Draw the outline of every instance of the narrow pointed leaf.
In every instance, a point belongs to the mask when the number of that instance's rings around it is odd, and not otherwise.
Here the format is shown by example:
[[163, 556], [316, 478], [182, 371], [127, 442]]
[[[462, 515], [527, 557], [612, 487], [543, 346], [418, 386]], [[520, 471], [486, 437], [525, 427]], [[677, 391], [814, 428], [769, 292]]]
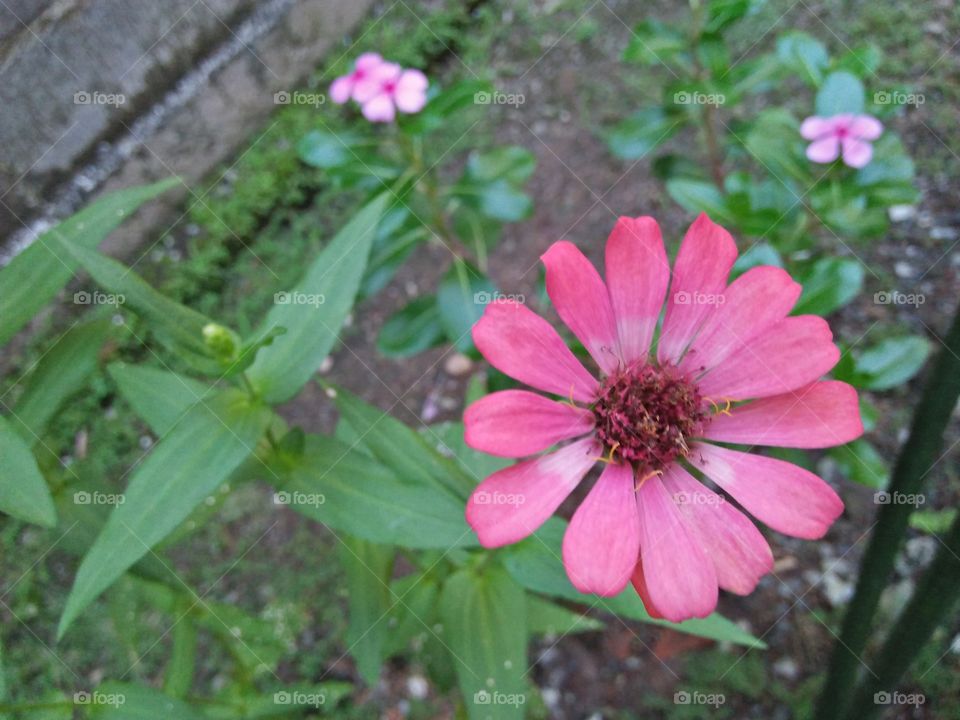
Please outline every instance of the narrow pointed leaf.
[[190, 407], [203, 399], [209, 399], [214, 391], [210, 386], [200, 381], [162, 369], [117, 362], [110, 364], [107, 369], [110, 375], [117, 384], [121, 394], [140, 418], [144, 420], [158, 436], [163, 436], [180, 420]]
[[52, 499], [45, 480], [38, 467], [29, 446], [6, 418], [0, 417], [0, 511], [29, 522], [51, 527], [56, 524], [56, 515]]

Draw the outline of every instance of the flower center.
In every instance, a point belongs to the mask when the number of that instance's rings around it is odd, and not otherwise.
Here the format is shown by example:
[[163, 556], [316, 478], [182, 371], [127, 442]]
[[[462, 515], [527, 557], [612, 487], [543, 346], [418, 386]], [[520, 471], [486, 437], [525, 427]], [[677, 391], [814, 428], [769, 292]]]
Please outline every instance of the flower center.
[[688, 451], [687, 438], [698, 435], [709, 417], [702, 406], [702, 399], [695, 385], [673, 366], [636, 365], [609, 376], [604, 380], [593, 411], [597, 421], [597, 435], [611, 454], [638, 464], [641, 471], [653, 472], [662, 470], [679, 456], [685, 456]]

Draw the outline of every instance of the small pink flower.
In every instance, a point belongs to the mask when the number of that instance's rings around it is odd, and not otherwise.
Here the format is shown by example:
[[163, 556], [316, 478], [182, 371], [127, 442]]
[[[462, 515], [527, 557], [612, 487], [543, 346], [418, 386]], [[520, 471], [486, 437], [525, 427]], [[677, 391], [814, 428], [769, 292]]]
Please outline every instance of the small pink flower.
[[372, 122], [393, 122], [397, 110], [404, 113], [415, 113], [421, 110], [426, 103], [427, 77], [417, 69], [404, 69], [396, 63], [384, 62], [379, 65], [362, 80], [357, 83], [353, 98], [361, 104], [364, 116]]
[[868, 164], [872, 157], [872, 146], [869, 141], [879, 138], [883, 130], [882, 124], [872, 116], [865, 115], [841, 114], [826, 118], [814, 116], [808, 117], [802, 124], [800, 130], [802, 137], [812, 141], [806, 152], [807, 158], [816, 163], [829, 163], [834, 161], [842, 154], [843, 162], [850, 167], [861, 168]]
[[[599, 378], [584, 367], [549, 323], [517, 302], [492, 302], [472, 330], [476, 346], [494, 368], [557, 399], [524, 390], [498, 391], [472, 404], [465, 413], [465, 438], [469, 447], [498, 456], [527, 459], [490, 475], [472, 493], [465, 518], [486, 548], [507, 545], [529, 536], [555, 512], [593, 466], [603, 462], [603, 471], [573, 516], [563, 540], [563, 561], [571, 583], [583, 592], [614, 596], [631, 581], [651, 615], [677, 622], [713, 612], [720, 588], [745, 596], [773, 566], [771, 549], [747, 516], [696, 478], [691, 470], [710, 479], [757, 519], [784, 534], [810, 539], [821, 538], [843, 509], [842, 501], [822, 478], [789, 462], [730, 448], [723, 444], [820, 448], [847, 443], [863, 433], [856, 391], [843, 382], [819, 380], [840, 358], [827, 323], [817, 316], [789, 316], [802, 287], [777, 267], [754, 267], [728, 285], [727, 278], [738, 251], [728, 232], [702, 214], [687, 232], [671, 272], [658, 225], [651, 217], [620, 218], [606, 244], [606, 282], [574, 244], [555, 242], [544, 255], [547, 291], [560, 317], [599, 366]], [[651, 348], [665, 298], [666, 309], [655, 352]]]
[[355, 62], [354, 69], [350, 74], [337, 78], [330, 86], [330, 96], [332, 101], [337, 104], [343, 104], [352, 98], [357, 100], [356, 93], [358, 85], [362, 85], [370, 76], [384, 61], [380, 55], [372, 52], [360, 54]]

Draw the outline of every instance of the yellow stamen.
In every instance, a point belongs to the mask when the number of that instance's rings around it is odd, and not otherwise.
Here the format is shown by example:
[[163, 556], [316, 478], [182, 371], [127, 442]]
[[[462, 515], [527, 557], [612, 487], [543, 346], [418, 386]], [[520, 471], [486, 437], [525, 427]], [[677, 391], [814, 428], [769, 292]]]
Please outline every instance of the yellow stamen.
[[608, 457], [605, 458], [602, 456], [594, 458], [595, 461], [601, 462], [607, 464], [614, 464], [613, 456], [615, 451], [620, 445], [619, 441], [613, 444], [610, 448]]
[[645, 481], [654, 476], [663, 476], [663, 470], [655, 470], [652, 471], [636, 482], [634, 490], [638, 492], [640, 488]]

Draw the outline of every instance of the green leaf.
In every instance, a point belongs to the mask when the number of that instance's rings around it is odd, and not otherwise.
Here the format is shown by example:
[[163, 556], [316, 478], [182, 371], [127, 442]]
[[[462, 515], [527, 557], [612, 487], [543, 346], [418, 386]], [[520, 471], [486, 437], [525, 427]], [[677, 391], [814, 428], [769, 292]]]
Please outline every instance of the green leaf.
[[85, 693], [80, 703], [88, 705], [90, 709], [90, 717], [96, 720], [167, 720], [172, 717], [181, 720], [204, 720], [204, 714], [182, 701], [173, 698], [158, 690], [138, 684], [111, 681], [102, 685], [92, 693]]
[[490, 565], [479, 574], [469, 569], [459, 571], [450, 577], [443, 586], [440, 602], [440, 610], [444, 631], [444, 640], [451, 652], [468, 716], [473, 720], [522, 720], [527, 687], [524, 678], [528, 669], [526, 656], [528, 636], [526, 594], [498, 565]]
[[203, 329], [213, 323], [209, 318], [168, 298], [153, 288], [129, 268], [95, 250], [90, 250], [61, 239], [60, 245], [103, 288], [116, 296], [118, 304], [127, 306], [150, 323], [160, 338], [174, 349], [183, 349], [200, 357], [208, 355], [208, 349], [204, 341]]
[[377, 339], [377, 348], [384, 356], [396, 358], [409, 357], [441, 344], [446, 336], [440, 317], [440, 310], [435, 295], [425, 295], [417, 298], [392, 315], [383, 325]]
[[[287, 685], [268, 695], [238, 695], [235, 703], [243, 708], [242, 720], [266, 720], [270, 718], [280, 718], [284, 720], [321, 715], [331, 715], [336, 712], [337, 704], [355, 689], [349, 682], [325, 682], [314, 685], [308, 684]], [[238, 720], [237, 707], [230, 705], [207, 704], [204, 717], [210, 720]]]
[[[791, 180], [803, 183], [808, 181], [809, 173], [809, 163], [804, 154], [805, 144], [799, 133], [799, 125], [794, 117], [787, 111], [780, 108], [772, 108], [759, 113], [751, 125], [744, 140], [745, 147], [766, 173], [772, 174], [780, 185]], [[790, 206], [799, 202], [800, 195], [791, 188]], [[782, 214], [778, 212], [774, 220]]]
[[705, 212], [715, 221], [728, 221], [732, 219], [723, 195], [713, 183], [702, 181], [680, 178], [675, 178], [666, 183], [667, 192], [677, 203], [690, 212], [695, 213]]
[[796, 72], [810, 84], [816, 86], [820, 84], [823, 74], [829, 63], [829, 57], [826, 47], [818, 40], [803, 32], [789, 32], [778, 37], [776, 44], [776, 54], [779, 61], [790, 70]]
[[488, 183], [498, 180], [505, 180], [512, 185], [519, 187], [525, 183], [533, 173], [536, 167], [536, 156], [529, 150], [521, 146], [502, 146], [483, 152], [473, 151], [468, 158], [465, 173], [470, 179], [480, 183]]
[[939, 535], [947, 532], [956, 519], [958, 512], [957, 508], [949, 508], [941, 510], [915, 510], [910, 516], [909, 522], [911, 527], [925, 533]]
[[518, 222], [532, 215], [533, 203], [529, 196], [506, 179], [501, 179], [488, 182], [475, 182], [469, 179], [460, 181], [454, 189], [455, 195], [465, 204], [490, 219], [502, 222]]
[[749, 647], [762, 648], [767, 646], [731, 621], [716, 613], [702, 619], [693, 619], [678, 623], [651, 618], [633, 588], [629, 587], [613, 599], [579, 593], [570, 582], [565, 572], [561, 558], [562, 539], [568, 523], [556, 517], [550, 519], [532, 536], [521, 542], [504, 549], [504, 565], [512, 577], [528, 590], [589, 605], [623, 617], [714, 640], [731, 642]]
[[930, 352], [930, 343], [925, 338], [914, 336], [903, 336], [886, 339], [862, 353], [856, 360], [855, 367], [857, 378], [854, 384], [860, 387], [872, 390], [886, 390], [903, 384], [915, 376], [924, 365]]
[[448, 339], [459, 352], [468, 352], [474, 349], [471, 333], [472, 327], [481, 317], [485, 307], [492, 299], [497, 290], [491, 281], [478, 268], [467, 262], [457, 258], [449, 270], [441, 280], [436, 299], [441, 323]]
[[659, 107], [651, 107], [640, 111], [630, 116], [606, 132], [604, 136], [610, 150], [617, 157], [624, 160], [637, 160], [647, 155], [674, 134], [681, 124], [678, 119], [670, 117]]
[[783, 259], [779, 252], [771, 245], [765, 242], [761, 242], [751, 246], [743, 253], [739, 256], [732, 269], [734, 276], [738, 276], [750, 268], [761, 266], [767, 266], [784, 267]]
[[491, 87], [487, 82], [471, 79], [458, 81], [447, 88], [434, 93], [434, 87], [429, 92], [427, 105], [418, 113], [401, 117], [398, 123], [402, 131], [414, 134], [423, 134], [431, 132], [444, 126], [448, 118], [465, 108], [479, 104], [484, 104], [484, 95], [488, 104]]
[[180, 182], [177, 178], [171, 178], [154, 184], [121, 190], [107, 195], [44, 233], [0, 271], [0, 345], [5, 343], [64, 287], [77, 268], [72, 256], [60, 252], [58, 240], [66, 241], [73, 245], [86, 248], [95, 248], [139, 206]]
[[[297, 286], [281, 297], [289, 302], [273, 305], [263, 324], [264, 332], [283, 326], [288, 332], [267, 347], [261, 349], [247, 373], [250, 380], [267, 401], [273, 404], [281, 403], [293, 397], [317, 369], [334, 346], [340, 329], [353, 304], [363, 275], [374, 234], [388, 202], [388, 195], [384, 193], [368, 203], [338, 233], [313, 263]], [[316, 299], [315, 303], [299, 304], [297, 298]]]
[[287, 459], [276, 464], [280, 490], [275, 499], [312, 519], [371, 542], [413, 548], [448, 548], [475, 545], [476, 541], [464, 518], [462, 501], [430, 484], [422, 483], [414, 485], [404, 482], [389, 468], [370, 456], [334, 438], [307, 434], [303, 457], [297, 460]]
[[755, 0], [710, 0], [707, 5], [707, 20], [704, 26], [705, 33], [716, 33], [721, 31], [753, 11], [762, 3]]
[[413, 573], [395, 581], [391, 585], [392, 606], [386, 622], [390, 630], [386, 640], [385, 655], [389, 657], [402, 652], [416, 636], [434, 637], [432, 627], [435, 623], [437, 602], [440, 590], [436, 580], [428, 573]]
[[671, 26], [655, 20], [648, 20], [637, 25], [632, 32], [631, 38], [623, 54], [623, 60], [627, 62], [634, 62], [648, 66], [664, 65], [668, 67], [687, 49], [687, 40], [684, 34]]
[[603, 629], [604, 623], [581, 613], [575, 612], [555, 603], [546, 600], [531, 594], [527, 599], [528, 605], [529, 630], [533, 634], [552, 636], [564, 636], [575, 633]]
[[98, 364], [100, 351], [109, 334], [111, 325], [109, 319], [103, 318], [73, 326], [59, 338], [53, 346], [39, 361], [29, 376], [27, 388], [14, 407], [13, 414], [19, 421], [24, 438], [32, 445], [43, 435], [51, 418], [55, 415], [64, 402], [82, 389], [87, 379], [94, 371]]
[[865, 486], [880, 490], [885, 489], [889, 482], [889, 468], [884, 460], [869, 441], [861, 438], [849, 443], [829, 450], [829, 454], [837, 463], [841, 472], [851, 480]]
[[460, 466], [478, 483], [491, 474], [513, 463], [511, 459], [497, 457], [474, 449], [467, 446], [464, 437], [464, 424], [458, 421], [433, 424], [421, 429], [420, 433], [426, 441], [436, 448], [438, 452], [446, 456], [455, 458]]
[[205, 383], [162, 369], [119, 362], [108, 365], [108, 373], [117, 384], [121, 394], [140, 418], [144, 420], [158, 437], [165, 436], [193, 405], [202, 399], [210, 399], [213, 389]]
[[826, 257], [818, 260], [798, 280], [803, 286], [803, 292], [793, 311], [795, 315], [805, 314], [828, 315], [852, 301], [861, 292], [865, 275], [862, 263], [855, 259], [847, 258]]
[[358, 443], [406, 483], [442, 490], [464, 501], [474, 487], [482, 478], [465, 471], [463, 467], [437, 452], [433, 447], [435, 438], [425, 437], [385, 412], [364, 402], [359, 398], [338, 387], [334, 399], [341, 416], [341, 422], [347, 423], [355, 436], [359, 438]]
[[28, 522], [50, 527], [56, 526], [56, 515], [53, 502], [45, 480], [38, 467], [29, 447], [22, 437], [4, 417], [0, 416], [0, 479], [0, 511]]
[[361, 676], [368, 685], [376, 685], [385, 656], [385, 647], [390, 630], [386, 621], [386, 617], [391, 607], [391, 593], [390, 584], [396, 553], [394, 547], [372, 543], [360, 539], [347, 536], [340, 537], [339, 556], [346, 573], [346, 587], [349, 599], [349, 622], [346, 639], [350, 651], [355, 659]]
[[59, 625], [58, 638], [62, 636], [82, 610], [129, 568], [169, 534], [251, 454], [273, 416], [267, 407], [251, 404], [246, 394], [230, 390], [192, 407], [160, 441], [135, 471], [124, 494], [124, 501], [113, 510], [107, 523], [80, 565]]
[[320, 130], [315, 130], [310, 132], [300, 140], [296, 147], [297, 155], [304, 163], [317, 168], [328, 169], [354, 163], [358, 147], [362, 144], [362, 139], [358, 134], [344, 132], [336, 133]]
[[816, 112], [818, 116], [827, 117], [844, 113], [858, 114], [864, 112], [865, 100], [865, 92], [862, 82], [856, 77], [847, 71], [837, 71], [829, 74], [824, 80], [816, 96]]

